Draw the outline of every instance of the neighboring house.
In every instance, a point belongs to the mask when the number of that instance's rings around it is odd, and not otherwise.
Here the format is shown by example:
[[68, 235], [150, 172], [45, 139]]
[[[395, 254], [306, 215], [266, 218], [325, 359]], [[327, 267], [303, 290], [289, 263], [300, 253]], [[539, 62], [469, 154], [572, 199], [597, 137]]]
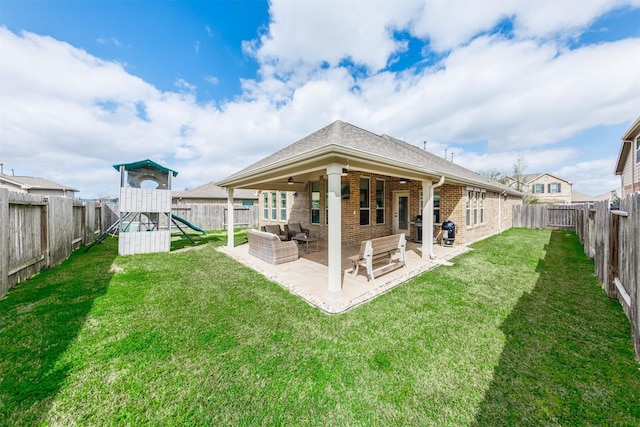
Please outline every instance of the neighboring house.
[[[525, 194], [538, 203], [555, 204], [572, 204], [572, 182], [548, 173], [535, 173], [523, 175], [519, 184]], [[505, 177], [506, 184], [513, 188], [518, 188], [518, 183], [514, 177]]]
[[596, 197], [587, 195], [576, 190], [572, 190], [571, 199], [571, 203], [575, 204], [584, 203], [590, 203], [596, 201]]
[[602, 201], [607, 200], [614, 201], [619, 198], [622, 193], [622, 189], [618, 188], [598, 195], [594, 197], [594, 201]]
[[[216, 204], [227, 204], [227, 194], [226, 189], [218, 186], [213, 182], [183, 191], [172, 191], [173, 204], [199, 203]], [[234, 204], [240, 204], [246, 206], [251, 206], [258, 203], [258, 196], [256, 190], [237, 190], [234, 194]]]
[[[438, 224], [446, 219], [456, 223], [456, 243], [468, 243], [491, 235], [511, 227], [512, 206], [522, 203], [523, 194], [505, 185], [487, 178], [419, 148], [387, 135], [378, 135], [341, 121], [336, 121], [264, 159], [220, 181], [217, 185], [228, 188], [233, 198], [238, 188], [258, 189], [276, 195], [275, 200], [262, 198], [263, 221], [272, 221], [272, 208], [282, 208], [281, 203], [286, 199], [290, 222], [298, 222], [311, 230], [311, 234], [328, 242], [328, 290], [330, 295], [341, 295], [341, 244], [352, 245], [368, 239], [404, 232], [408, 239], [421, 242], [421, 256], [426, 259], [433, 255], [433, 238], [420, 239], [419, 230], [432, 230], [438, 235]], [[228, 246], [234, 246], [233, 233], [229, 233]], [[293, 192], [290, 200], [278, 192]], [[233, 229], [233, 221], [229, 221], [229, 229]], [[270, 204], [267, 210], [265, 200]]]
[[640, 116], [631, 126], [623, 136], [620, 149], [615, 168], [615, 174], [621, 176], [621, 183], [622, 191], [621, 196], [625, 196], [640, 191]]
[[75, 194], [78, 190], [43, 178], [24, 176], [9, 176], [4, 174], [0, 174], [0, 188], [6, 188], [12, 191], [47, 196], [57, 196], [70, 198], [74, 198]]

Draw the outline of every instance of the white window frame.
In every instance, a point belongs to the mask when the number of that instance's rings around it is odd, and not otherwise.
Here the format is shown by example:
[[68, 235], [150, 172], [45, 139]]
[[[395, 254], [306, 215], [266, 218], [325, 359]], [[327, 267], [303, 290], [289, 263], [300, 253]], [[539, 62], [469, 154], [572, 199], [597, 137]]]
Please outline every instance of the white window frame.
[[[321, 219], [320, 216], [321, 209], [320, 202], [320, 181], [312, 181], [310, 184], [310, 216], [311, 214], [310, 221], [311, 224], [320, 224]], [[314, 203], [314, 194], [317, 194], [317, 201], [318, 205], [315, 209], [313, 205]], [[312, 220], [314, 217], [313, 212], [317, 210], [317, 221]], [[317, 190], [314, 190], [314, 186], [318, 185], [317, 186]]]
[[278, 216], [277, 213], [277, 194], [276, 192], [272, 192], [271, 194], [270, 192], [271, 206], [271, 219], [275, 221], [277, 221]]
[[263, 219], [268, 220], [269, 218], [269, 194], [270, 193], [267, 192], [263, 193], [263, 205], [264, 203], [263, 210]]
[[478, 212], [479, 196], [480, 192], [475, 191], [474, 193], [473, 202], [473, 226], [478, 225]]
[[286, 222], [287, 220], [287, 193], [285, 192], [280, 192], [280, 220]]
[[469, 227], [471, 226], [471, 200], [473, 196], [473, 191], [471, 190], [467, 190], [466, 203], [466, 226]]
[[[386, 188], [385, 181], [380, 179], [375, 179], [376, 187], [376, 191], [375, 189], [376, 194], [375, 198], [376, 210], [376, 224], [385, 224], [386, 221], [385, 210]], [[382, 192], [381, 205], [378, 205], [378, 183], [382, 183]], [[381, 212], [382, 216], [382, 220], [380, 223], [378, 220], [378, 213]]]
[[[367, 177], [360, 177], [359, 186], [359, 198], [360, 209], [359, 226], [370, 226], [371, 224], [371, 182], [371, 178]], [[362, 195], [362, 191], [363, 189], [362, 184], [365, 179], [368, 183], [367, 185], [366, 202], [367, 206], [365, 207], [363, 206], [363, 202], [360, 198]], [[366, 224], [362, 224], [362, 216], [365, 209], [367, 212], [368, 220]]]

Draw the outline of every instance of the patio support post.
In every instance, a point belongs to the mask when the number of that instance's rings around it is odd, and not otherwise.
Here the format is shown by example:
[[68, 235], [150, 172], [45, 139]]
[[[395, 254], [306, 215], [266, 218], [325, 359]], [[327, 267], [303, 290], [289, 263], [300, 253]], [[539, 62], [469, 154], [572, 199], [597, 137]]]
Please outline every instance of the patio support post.
[[430, 180], [422, 180], [422, 187], [424, 207], [422, 205], [422, 222], [423, 226], [422, 239], [422, 259], [428, 259], [433, 256], [433, 203], [434, 195], [432, 181]]
[[341, 181], [342, 165], [338, 163], [332, 163], [327, 166], [328, 184], [328, 295], [332, 298], [337, 298], [341, 296], [342, 292], [342, 264], [341, 253], [342, 235], [341, 228], [342, 224], [341, 219]]
[[234, 213], [233, 198], [234, 188], [227, 188], [227, 193], [228, 197], [227, 204], [227, 226], [228, 238], [227, 247], [232, 248], [234, 247]]

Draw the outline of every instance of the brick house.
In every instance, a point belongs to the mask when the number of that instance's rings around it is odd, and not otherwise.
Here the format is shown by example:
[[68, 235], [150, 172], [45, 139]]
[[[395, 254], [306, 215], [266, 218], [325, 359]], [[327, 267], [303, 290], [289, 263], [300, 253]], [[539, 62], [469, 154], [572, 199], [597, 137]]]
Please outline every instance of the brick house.
[[615, 174], [621, 176], [621, 180], [622, 196], [624, 196], [640, 191], [640, 116], [630, 127], [622, 137], [621, 145], [615, 168]]
[[[407, 238], [422, 243], [422, 258], [432, 257], [433, 239], [421, 238], [419, 230], [433, 230], [434, 236], [438, 239], [440, 223], [447, 219], [456, 223], [456, 244], [467, 243], [490, 236], [511, 227], [511, 214], [513, 205], [522, 203], [523, 194], [494, 180], [489, 179], [426, 151], [387, 135], [378, 135], [341, 121], [336, 121], [270, 156], [220, 181], [217, 185], [229, 188], [229, 197], [233, 198], [235, 187], [261, 190], [261, 223], [280, 222], [299, 222], [310, 229], [311, 234], [328, 242], [329, 293], [340, 294], [341, 265], [341, 245], [356, 244], [363, 240], [404, 232]], [[233, 246], [233, 239], [229, 238], [228, 246]], [[233, 227], [231, 218], [228, 226]]]

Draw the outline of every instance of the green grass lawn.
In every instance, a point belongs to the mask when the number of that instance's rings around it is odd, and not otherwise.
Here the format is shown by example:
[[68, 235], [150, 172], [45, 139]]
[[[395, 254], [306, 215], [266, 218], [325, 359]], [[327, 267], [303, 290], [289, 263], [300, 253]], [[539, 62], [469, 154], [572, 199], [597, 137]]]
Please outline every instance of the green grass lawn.
[[330, 317], [214, 249], [227, 241], [223, 232], [192, 248], [168, 253], [117, 257], [117, 241], [111, 238], [87, 252], [77, 251], [58, 268], [46, 271], [14, 289], [0, 304], [0, 424], [5, 425], [364, 425], [538, 426], [543, 425], [640, 425], [640, 366], [634, 359], [628, 322], [617, 302], [606, 298], [593, 273], [593, 263], [586, 259], [574, 233], [515, 229], [473, 245], [474, 250], [456, 259], [453, 267], [438, 267], [347, 313]]

